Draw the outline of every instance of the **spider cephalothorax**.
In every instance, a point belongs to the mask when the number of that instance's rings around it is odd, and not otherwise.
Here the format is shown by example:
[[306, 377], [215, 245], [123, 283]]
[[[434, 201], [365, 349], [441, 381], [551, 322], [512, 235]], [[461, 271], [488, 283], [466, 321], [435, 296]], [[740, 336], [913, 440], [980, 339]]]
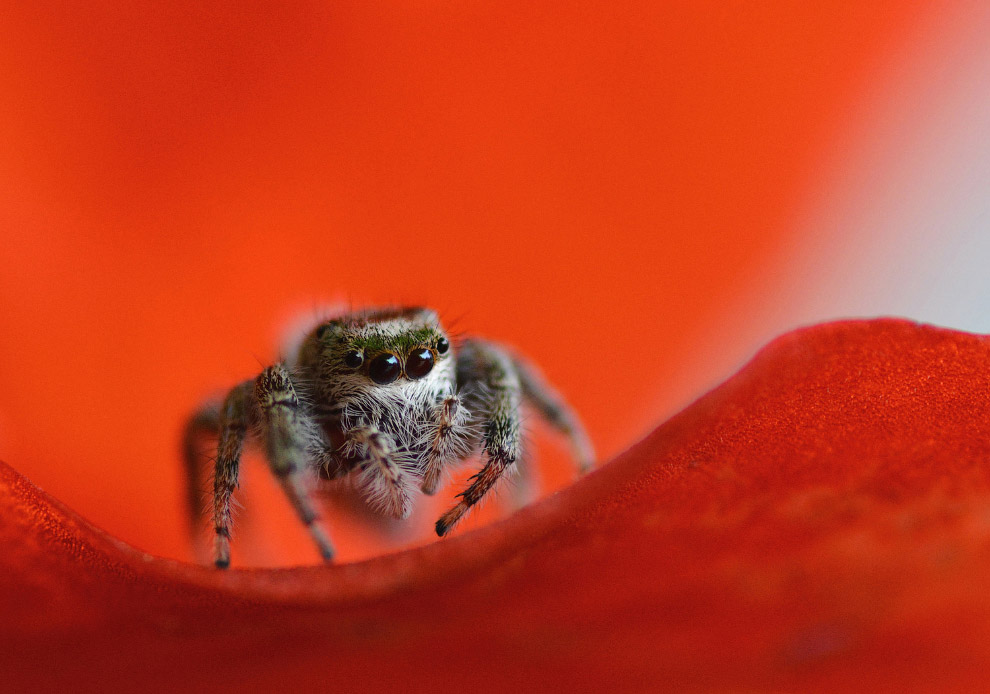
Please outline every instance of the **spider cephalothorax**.
[[514, 465], [521, 449], [520, 405], [524, 399], [569, 439], [581, 472], [593, 466], [593, 452], [578, 419], [535, 370], [503, 347], [477, 339], [465, 339], [455, 348], [434, 311], [423, 308], [369, 310], [342, 315], [311, 328], [289, 357], [233, 388], [219, 408], [209, 404], [191, 418], [186, 435], [186, 457], [193, 524], [200, 515], [198, 458], [193, 441], [202, 430], [219, 436], [214, 473], [212, 513], [216, 536], [214, 558], [217, 567], [229, 566], [231, 506], [244, 441], [249, 431], [256, 431], [271, 468], [327, 561], [333, 557], [332, 543], [321, 525], [311, 496], [312, 480], [318, 477], [331, 480], [352, 474], [371, 505], [380, 513], [401, 519], [410, 515], [416, 492], [435, 494], [448, 467], [480, 450], [485, 464], [459, 496], [461, 500], [436, 522], [436, 532], [442, 536]]

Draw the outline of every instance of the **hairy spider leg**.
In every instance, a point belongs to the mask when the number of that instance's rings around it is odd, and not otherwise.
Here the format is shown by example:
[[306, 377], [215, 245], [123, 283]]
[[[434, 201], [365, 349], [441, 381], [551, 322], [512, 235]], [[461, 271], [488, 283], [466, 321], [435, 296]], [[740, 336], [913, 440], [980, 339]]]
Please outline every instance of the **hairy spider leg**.
[[362, 488], [369, 503], [385, 512], [389, 516], [399, 519], [406, 519], [412, 512], [411, 480], [394, 459], [396, 448], [389, 435], [370, 425], [363, 425], [350, 429], [347, 433], [350, 445], [361, 455], [361, 461], [358, 465], [361, 475]]
[[186, 488], [186, 509], [191, 545], [198, 554], [201, 546], [200, 539], [201, 523], [206, 513], [205, 460], [202, 449], [204, 439], [210, 439], [215, 447], [221, 426], [220, 402], [208, 402], [203, 405], [188, 419], [183, 433], [182, 450]]
[[219, 568], [228, 568], [230, 561], [230, 553], [231, 503], [233, 492], [237, 485], [240, 461], [247, 430], [251, 420], [251, 410], [253, 399], [250, 380], [233, 388], [226, 397], [220, 411], [217, 455], [214, 466], [213, 493], [213, 514], [215, 538], [214, 543], [214, 563]]
[[517, 372], [525, 399], [549, 424], [567, 439], [579, 474], [583, 474], [591, 470], [595, 463], [595, 453], [589, 438], [578, 417], [560, 394], [547, 382], [532, 364], [513, 354], [513, 364]]
[[318, 521], [319, 516], [310, 496], [309, 484], [310, 476], [307, 466], [311, 450], [321, 447], [317, 424], [301, 405], [288, 371], [283, 364], [276, 364], [264, 370], [255, 381], [255, 395], [260, 411], [260, 422], [265, 442], [268, 462], [301, 521], [306, 525], [324, 560], [331, 561], [334, 555], [334, 548], [326, 532]]
[[511, 357], [502, 349], [483, 341], [471, 340], [462, 347], [458, 373], [459, 384], [480, 386], [469, 390], [478, 401], [476, 411], [485, 414], [482, 429], [482, 446], [486, 460], [481, 470], [472, 477], [469, 486], [457, 496], [462, 500], [440, 517], [436, 524], [436, 532], [441, 537], [466, 514], [468, 510], [487, 494], [501, 477], [515, 462], [521, 450], [521, 426], [519, 408], [522, 395], [520, 381]]
[[466, 456], [469, 452], [470, 446], [466, 445], [471, 435], [464, 427], [468, 414], [458, 396], [450, 396], [443, 401], [437, 409], [436, 426], [428, 445], [426, 461], [423, 467], [423, 477], [421, 489], [427, 495], [434, 495], [441, 484], [443, 471], [449, 464]]

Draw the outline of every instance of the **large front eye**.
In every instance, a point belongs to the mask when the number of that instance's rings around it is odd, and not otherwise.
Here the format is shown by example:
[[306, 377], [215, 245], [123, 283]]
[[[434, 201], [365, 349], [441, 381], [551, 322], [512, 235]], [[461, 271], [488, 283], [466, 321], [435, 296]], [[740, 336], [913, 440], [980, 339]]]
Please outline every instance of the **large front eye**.
[[397, 357], [391, 354], [382, 354], [371, 361], [368, 372], [371, 379], [377, 383], [382, 385], [390, 383], [397, 379], [401, 371], [399, 361]]
[[410, 379], [419, 379], [425, 376], [432, 370], [434, 363], [434, 357], [430, 350], [424, 348], [415, 350], [407, 356], [405, 372]]

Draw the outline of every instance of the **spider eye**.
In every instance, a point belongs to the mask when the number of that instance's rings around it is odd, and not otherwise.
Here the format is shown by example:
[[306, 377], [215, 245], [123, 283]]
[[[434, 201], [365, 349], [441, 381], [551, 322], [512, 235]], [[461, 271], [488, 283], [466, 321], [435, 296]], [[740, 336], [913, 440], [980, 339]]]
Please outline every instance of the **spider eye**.
[[359, 368], [364, 363], [364, 355], [362, 351], [352, 350], [345, 354], [343, 360], [346, 366], [353, 369]]
[[449, 342], [446, 337], [441, 337], [436, 345], [436, 349], [439, 354], [444, 354], [448, 351], [450, 346]]
[[432, 370], [434, 363], [434, 358], [432, 352], [428, 349], [423, 348], [415, 350], [409, 354], [406, 360], [405, 370], [406, 374], [409, 378], [414, 380], [419, 379], [425, 376]]
[[382, 354], [372, 360], [369, 366], [369, 375], [373, 381], [381, 385], [391, 383], [397, 379], [401, 371], [399, 361], [397, 357], [391, 354]]

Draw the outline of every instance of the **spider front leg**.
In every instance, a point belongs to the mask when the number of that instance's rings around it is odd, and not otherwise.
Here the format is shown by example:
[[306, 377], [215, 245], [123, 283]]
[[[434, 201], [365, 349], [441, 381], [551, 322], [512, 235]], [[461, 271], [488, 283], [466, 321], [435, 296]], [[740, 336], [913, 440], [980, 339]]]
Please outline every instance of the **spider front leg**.
[[318, 521], [318, 514], [310, 496], [310, 472], [307, 468], [312, 451], [324, 448], [317, 424], [301, 404], [285, 365], [277, 364], [260, 373], [255, 383], [254, 394], [258, 403], [268, 462], [301, 521], [306, 525], [324, 560], [332, 561], [334, 549], [328, 535]]
[[440, 484], [443, 471], [448, 464], [465, 456], [468, 452], [468, 433], [462, 430], [469, 416], [459, 397], [451, 396], [442, 401], [436, 412], [436, 425], [427, 446], [426, 462], [423, 467], [423, 478], [420, 489], [427, 495], [435, 494]]
[[370, 425], [361, 425], [348, 430], [348, 440], [345, 446], [349, 455], [355, 457], [360, 461], [356, 466], [361, 475], [361, 483], [366, 497], [370, 504], [388, 515], [398, 519], [405, 519], [411, 514], [413, 503], [411, 494], [412, 482], [408, 474], [400, 467], [395, 458], [396, 450], [395, 444], [387, 434]]
[[482, 431], [482, 446], [486, 460], [481, 470], [471, 478], [471, 483], [459, 496], [462, 500], [436, 522], [436, 532], [441, 537], [466, 514], [468, 510], [484, 497], [517, 459], [521, 449], [521, 433], [520, 410], [522, 390], [518, 374], [510, 357], [497, 347], [476, 341], [470, 341], [464, 345], [459, 361], [458, 381], [479, 387], [473, 389], [479, 410], [486, 413]]

